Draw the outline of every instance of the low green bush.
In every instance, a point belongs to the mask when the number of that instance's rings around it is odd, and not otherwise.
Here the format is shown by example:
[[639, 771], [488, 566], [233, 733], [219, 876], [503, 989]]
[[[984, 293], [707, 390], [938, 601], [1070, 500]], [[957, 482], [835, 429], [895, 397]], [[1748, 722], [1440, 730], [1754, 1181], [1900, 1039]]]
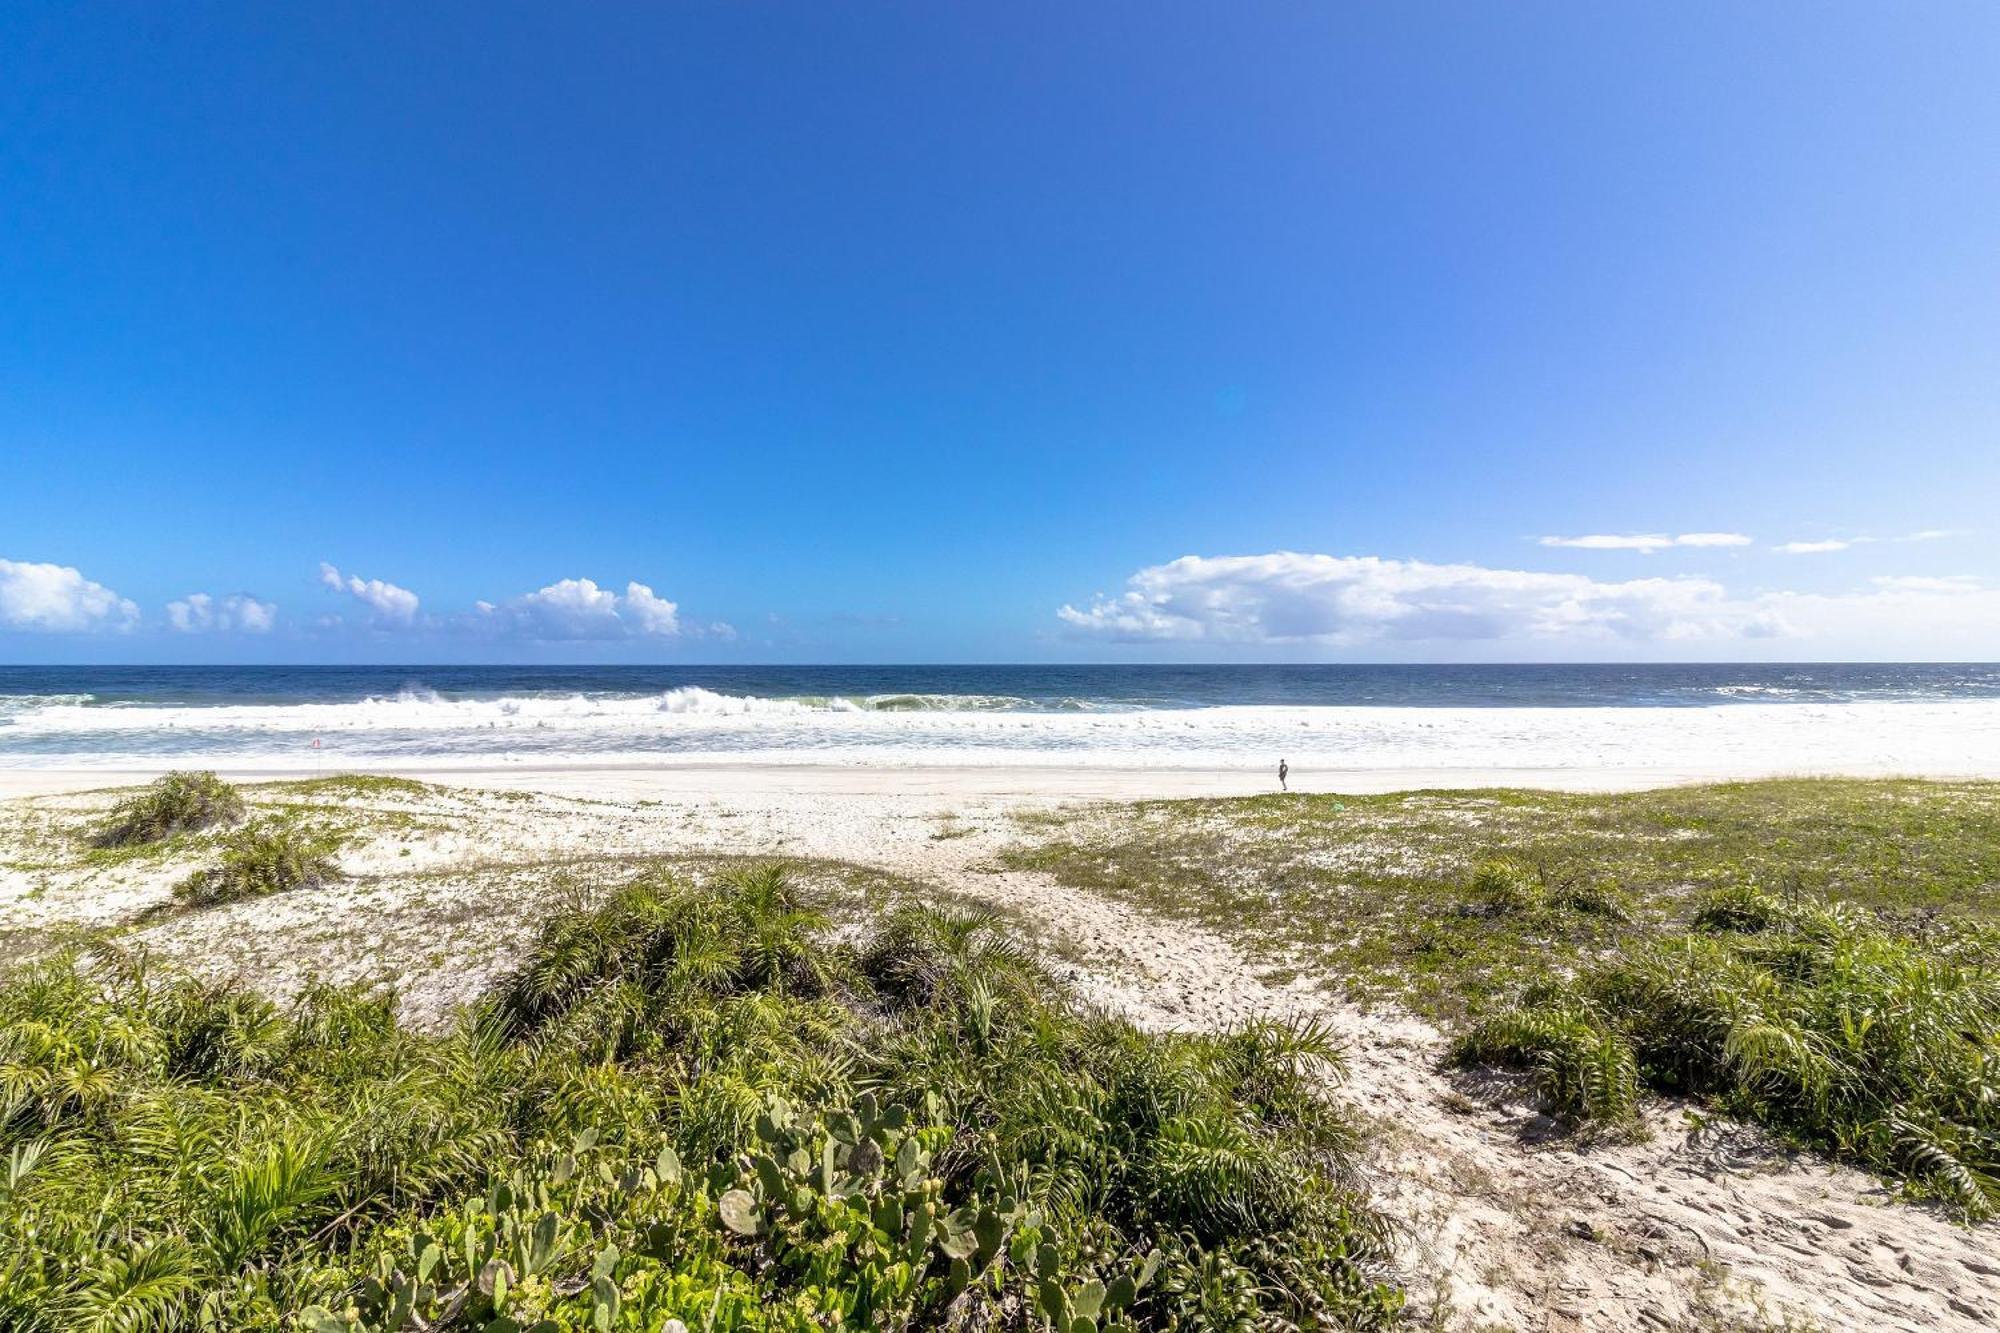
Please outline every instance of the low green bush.
[[1532, 924], [1558, 922], [1564, 915], [1587, 915], [1620, 922], [1630, 915], [1622, 895], [1608, 882], [1587, 874], [1567, 870], [1552, 874], [1548, 869], [1536, 871], [1510, 860], [1494, 858], [1479, 862], [1465, 887], [1466, 908], [1473, 916], [1525, 918]]
[[1475, 908], [1487, 915], [1500, 916], [1528, 913], [1539, 904], [1541, 896], [1539, 887], [1530, 871], [1514, 862], [1498, 859], [1487, 859], [1476, 866], [1467, 886], [1467, 894]]
[[986, 915], [908, 909], [854, 943], [832, 943], [783, 872], [768, 867], [708, 889], [649, 874], [595, 903], [572, 900], [554, 914], [526, 962], [445, 1035], [403, 1030], [387, 997], [313, 986], [286, 1010], [235, 988], [156, 974], [140, 956], [70, 953], [0, 982], [0, 1235], [0, 1328], [597, 1331], [916, 1329], [1370, 1328], [1393, 1323], [1401, 1296], [1387, 1280], [1385, 1231], [1355, 1184], [1355, 1129], [1319, 1092], [1339, 1053], [1314, 1027], [1260, 1023], [1223, 1035], [1152, 1035], [1076, 1005]]
[[100, 847], [122, 847], [156, 842], [176, 834], [202, 830], [239, 821], [244, 816], [245, 803], [235, 787], [208, 771], [172, 771], [114, 807], [105, 824], [97, 830], [93, 840]]
[[174, 900], [187, 907], [207, 907], [304, 888], [316, 888], [341, 877], [335, 856], [345, 841], [338, 834], [285, 821], [269, 821], [240, 829], [227, 836], [217, 865], [198, 869], [173, 887]]
[[1624, 921], [1630, 918], [1630, 909], [1624, 894], [1606, 880], [1584, 875], [1572, 875], [1561, 878], [1547, 889], [1545, 901], [1549, 909], [1558, 913], [1568, 913], [1604, 918], [1611, 921]]
[[1702, 902], [1691, 931], [1586, 970], [1570, 982], [1531, 988], [1518, 1006], [1480, 1022], [1457, 1044], [1461, 1060], [1532, 1068], [1553, 1110], [1576, 1121], [1614, 1121], [1631, 1114], [1638, 1085], [1709, 1099], [1724, 1109], [1906, 1181], [1914, 1194], [1939, 1198], [1967, 1216], [1990, 1216], [2000, 1205], [2000, 930], [1974, 923], [1940, 923], [1920, 936], [1886, 930], [1845, 904], [1790, 903], [1748, 888], [1719, 892]]
[[1696, 930], [1712, 932], [1733, 931], [1752, 933], [1762, 931], [1784, 920], [1788, 913], [1784, 901], [1764, 891], [1753, 881], [1745, 880], [1708, 891], [1697, 901], [1692, 925]]
[[1585, 999], [1555, 987], [1531, 991], [1522, 1004], [1482, 1021], [1454, 1046], [1459, 1061], [1525, 1069], [1534, 1073], [1536, 1090], [1553, 1113], [1572, 1122], [1615, 1126], [1630, 1119], [1638, 1107], [1639, 1073], [1631, 1045], [1610, 1029]]

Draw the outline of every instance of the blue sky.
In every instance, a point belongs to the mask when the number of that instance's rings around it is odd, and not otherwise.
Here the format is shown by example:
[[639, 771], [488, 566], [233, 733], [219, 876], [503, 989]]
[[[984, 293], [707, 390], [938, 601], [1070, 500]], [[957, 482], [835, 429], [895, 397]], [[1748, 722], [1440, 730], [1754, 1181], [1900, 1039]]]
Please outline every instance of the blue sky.
[[0, 16], [0, 661], [1485, 660], [2000, 656], [2000, 80], [2000, 9], [1988, 4], [1151, 4], [12, 6]]

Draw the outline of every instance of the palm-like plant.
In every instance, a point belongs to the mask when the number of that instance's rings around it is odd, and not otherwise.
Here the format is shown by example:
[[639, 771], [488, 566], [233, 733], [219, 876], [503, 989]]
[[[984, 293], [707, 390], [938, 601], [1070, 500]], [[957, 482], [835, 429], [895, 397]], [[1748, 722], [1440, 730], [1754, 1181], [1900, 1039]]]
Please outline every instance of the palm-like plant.
[[1968, 1216], [1986, 1216], [2000, 1208], [2000, 935], [1990, 927], [1960, 923], [1919, 939], [1871, 923], [1846, 905], [1779, 900], [1748, 885], [1715, 892], [1698, 907], [1691, 932], [1588, 971], [1570, 984], [1534, 989], [1515, 1007], [1478, 1024], [1457, 1046], [1462, 1060], [1532, 1066], [1553, 1109], [1572, 1120], [1614, 1121], [1630, 1115], [1638, 1083], [1713, 1098], [1726, 1108], [1811, 1140], [1907, 1180], [1916, 1192], [1939, 1195]]
[[0, 1234], [27, 1239], [0, 1249], [0, 1327], [27, 1329], [311, 1328], [498, 1327], [531, 1307], [559, 1327], [619, 1327], [618, 1316], [762, 1329], [773, 1311], [817, 1326], [833, 1311], [887, 1327], [996, 1326], [1034, 1309], [1096, 1308], [1106, 1328], [1242, 1319], [1262, 1327], [1376, 1325], [1395, 1308], [1383, 1240], [1347, 1166], [1354, 1130], [1321, 1093], [1339, 1066], [1331, 1035], [1308, 1025], [1256, 1025], [1235, 1034], [1156, 1036], [1077, 1006], [988, 914], [899, 910], [854, 948], [828, 941], [814, 906], [780, 868], [759, 865], [700, 888], [655, 873], [558, 911], [516, 973], [452, 1030], [431, 1036], [402, 1028], [390, 995], [310, 985], [284, 1008], [234, 986], [197, 982], [111, 948], [68, 954], [0, 978]]
[[93, 839], [98, 846], [113, 847], [156, 842], [179, 833], [192, 832], [239, 821], [246, 809], [239, 791], [212, 772], [177, 771], [166, 774], [115, 807]]

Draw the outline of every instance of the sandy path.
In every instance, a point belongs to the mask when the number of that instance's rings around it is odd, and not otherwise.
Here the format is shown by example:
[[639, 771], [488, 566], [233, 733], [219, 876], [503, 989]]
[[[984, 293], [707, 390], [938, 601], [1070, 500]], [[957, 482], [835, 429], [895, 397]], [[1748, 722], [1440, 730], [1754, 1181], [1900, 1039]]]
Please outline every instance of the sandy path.
[[1645, 1142], [1577, 1150], [1567, 1139], [1530, 1146], [1541, 1121], [1526, 1108], [1500, 1097], [1474, 1097], [1442, 1065], [1446, 1042], [1429, 1024], [1404, 1014], [1366, 1014], [1296, 984], [1268, 987], [1228, 942], [1198, 929], [1068, 889], [1037, 873], [995, 872], [983, 863], [996, 848], [984, 836], [916, 846], [878, 840], [873, 859], [906, 874], [1030, 914], [1088, 961], [1072, 979], [1081, 991], [1152, 1027], [1211, 1027], [1259, 1016], [1314, 1014], [1340, 1034], [1350, 1054], [1344, 1095], [1382, 1130], [1372, 1175], [1386, 1211], [1409, 1224], [1402, 1255], [1418, 1313], [1447, 1327], [1562, 1331], [1805, 1325], [1836, 1329], [1991, 1331], [2000, 1319], [2000, 1228], [1958, 1228], [1929, 1210], [1894, 1204], [1875, 1179], [1809, 1156], [1789, 1156], [1740, 1126], [1692, 1135], [1677, 1109], [1654, 1108]]
[[[1761, 1327], [1771, 1324], [1837, 1329], [1990, 1331], [2000, 1319], [2000, 1230], [1958, 1228], [1931, 1211], [1895, 1204], [1874, 1178], [1809, 1157], [1792, 1158], [1740, 1127], [1691, 1137], [1677, 1108], [1655, 1108], [1647, 1141], [1579, 1150], [1567, 1139], [1531, 1146], [1536, 1116], [1505, 1099], [1474, 1095], [1441, 1065], [1446, 1042], [1433, 1027], [1407, 1015], [1366, 1014], [1297, 983], [1272, 988], [1225, 939], [1063, 886], [1040, 874], [995, 870], [994, 855], [1021, 837], [1014, 810], [1051, 803], [1045, 790], [1026, 800], [991, 790], [968, 802], [960, 789], [829, 794], [763, 787], [659, 806], [693, 815], [681, 835], [713, 851], [812, 854], [871, 864], [1024, 914], [1079, 963], [1070, 979], [1085, 994], [1154, 1027], [1210, 1027], [1260, 1015], [1317, 1014], [1341, 1035], [1351, 1054], [1345, 1095], [1383, 1130], [1373, 1174], [1387, 1212], [1410, 1224], [1402, 1254], [1419, 1309], [1445, 1327], [1534, 1330]], [[937, 838], [939, 814], [954, 812], [953, 837]], [[583, 784], [560, 778], [536, 780], [574, 791]]]
[[[995, 854], [1023, 837], [1015, 812], [1060, 803], [1041, 770], [1021, 776], [1022, 791], [984, 771], [978, 783], [918, 783], [907, 772], [848, 787], [759, 779], [688, 787], [654, 773], [556, 772], [482, 776], [482, 785], [544, 792], [530, 801], [439, 794], [439, 804], [491, 803], [479, 826], [427, 837], [412, 854], [382, 845], [351, 868], [366, 876], [577, 855], [768, 854], [833, 858], [877, 867], [1019, 912], [1058, 949], [1079, 991], [1154, 1027], [1211, 1027], [1258, 1015], [1316, 1014], [1339, 1033], [1350, 1051], [1345, 1096], [1381, 1129], [1372, 1172], [1386, 1212], [1407, 1224], [1401, 1255], [1418, 1313], [1449, 1329], [1600, 1330], [1789, 1326], [1883, 1330], [1991, 1330], [2000, 1320], [2000, 1228], [1957, 1228], [1931, 1211], [1894, 1204], [1873, 1178], [1811, 1158], [1790, 1159], [1743, 1129], [1691, 1137], [1675, 1108], [1655, 1109], [1647, 1141], [1586, 1149], [1562, 1138], [1533, 1147], [1534, 1116], [1442, 1069], [1443, 1038], [1427, 1024], [1405, 1015], [1365, 1014], [1300, 984], [1269, 986], [1225, 939], [1067, 888], [1040, 874], [996, 870]], [[191, 926], [287, 946], [307, 915], [386, 911], [381, 884], [350, 900], [267, 900]]]
[[1403, 1259], [1419, 1312], [1453, 1328], [1626, 1330], [1803, 1324], [1833, 1329], [1992, 1330], [2000, 1316], [2000, 1235], [1955, 1227], [1932, 1212], [1893, 1204], [1881, 1184], [1858, 1172], [1784, 1154], [1747, 1129], [1692, 1135], [1675, 1110], [1654, 1108], [1645, 1142], [1577, 1150], [1562, 1140], [1531, 1147], [1539, 1118], [1507, 1100], [1473, 1097], [1441, 1068], [1446, 1042], [1432, 1027], [1407, 1015], [1366, 1014], [1294, 987], [1265, 987], [1227, 943], [1198, 930], [1074, 893], [1033, 874], [942, 876], [932, 877], [971, 894], [1032, 912], [1111, 967], [1079, 977], [1080, 989], [1156, 1027], [1206, 1027], [1260, 1015], [1315, 1014], [1341, 1035], [1350, 1055], [1344, 1097], [1374, 1120], [1382, 1133], [1372, 1172], [1385, 1211], [1409, 1224]]

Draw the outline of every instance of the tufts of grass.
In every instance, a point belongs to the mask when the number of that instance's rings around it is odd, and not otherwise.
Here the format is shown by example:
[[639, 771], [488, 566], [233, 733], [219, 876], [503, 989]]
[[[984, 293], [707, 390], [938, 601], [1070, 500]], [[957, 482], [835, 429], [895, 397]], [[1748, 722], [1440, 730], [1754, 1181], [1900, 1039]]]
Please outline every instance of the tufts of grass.
[[1698, 900], [1692, 923], [1694, 929], [1709, 932], [1725, 931], [1760, 932], [1778, 923], [1786, 917], [1785, 904], [1763, 890], [1751, 879], [1710, 890]]
[[304, 888], [316, 888], [340, 878], [341, 873], [334, 858], [345, 841], [339, 834], [286, 821], [271, 820], [247, 826], [228, 835], [222, 844], [221, 859], [216, 865], [198, 869], [173, 887], [174, 900], [185, 907], [202, 908]]
[[1477, 865], [1465, 889], [1465, 911], [1474, 916], [1527, 918], [1556, 926], [1567, 913], [1623, 921], [1630, 915], [1623, 895], [1604, 880], [1573, 869], [1552, 873], [1547, 868], [1536, 872], [1509, 860], [1490, 858]]
[[1945, 922], [1921, 937], [1891, 930], [1845, 904], [1811, 900], [1794, 903], [1746, 886], [1721, 890], [1703, 899], [1691, 930], [1586, 969], [1571, 981], [1534, 988], [1514, 1007], [1479, 1022], [1457, 1044], [1461, 1060], [1532, 1068], [1553, 1111], [1581, 1123], [1629, 1118], [1638, 1086], [1705, 1098], [1738, 1115], [1905, 1181], [1913, 1193], [1940, 1199], [1965, 1216], [1986, 1217], [2000, 1207], [2000, 929], [1972, 922]]
[[274, 784], [276, 789], [292, 797], [316, 797], [345, 798], [391, 796], [422, 797], [438, 791], [432, 785], [416, 780], [397, 776], [376, 774], [345, 773]]
[[110, 848], [154, 843], [177, 834], [197, 831], [241, 821], [246, 807], [237, 789], [210, 771], [179, 771], [168, 773], [114, 807], [108, 819], [92, 838], [96, 846]]
[[1631, 1120], [1638, 1108], [1639, 1074], [1630, 1045], [1608, 1030], [1586, 1001], [1565, 992], [1533, 994], [1520, 1005], [1484, 1020], [1455, 1044], [1455, 1055], [1461, 1062], [1494, 1065], [1532, 1071], [1536, 1090], [1552, 1113], [1568, 1121], [1617, 1127]]
[[[1493, 790], [1148, 802], [1018, 821], [1023, 842], [999, 858], [1009, 868], [1046, 872], [1068, 886], [1201, 924], [1233, 940], [1251, 957], [1276, 955], [1305, 965], [1355, 1002], [1392, 1001], [1450, 1026], [1476, 1019], [1540, 980], [1680, 931], [1708, 891], [1750, 881], [1915, 920], [2000, 917], [2000, 783], [1820, 779], [1721, 784], [1613, 794]], [[1482, 877], [1486, 861], [1505, 868]]]
[[1493, 916], [1525, 914], [1540, 904], [1542, 895], [1530, 872], [1513, 862], [1495, 858], [1483, 861], [1475, 868], [1467, 887], [1467, 895], [1472, 905], [1486, 915]]
[[1630, 918], [1630, 906], [1625, 895], [1606, 880], [1588, 876], [1572, 875], [1561, 878], [1546, 888], [1545, 901], [1550, 911], [1558, 913], [1571, 913], [1622, 922]]
[[1397, 1317], [1384, 1229], [1357, 1187], [1354, 1126], [1318, 1092], [1340, 1055], [1321, 1030], [1265, 1022], [1223, 1035], [1153, 1035], [1076, 1005], [988, 915], [907, 907], [848, 943], [821, 933], [817, 906], [781, 868], [752, 865], [703, 889], [656, 871], [559, 908], [521, 967], [444, 1036], [403, 1030], [389, 996], [316, 986], [285, 1010], [242, 990], [160, 973], [141, 955], [73, 952], [0, 978], [0, 1288], [0, 1328], [290, 1328], [330, 1333], [419, 1328], [612, 1331], [966, 1328], [1377, 1328]]

